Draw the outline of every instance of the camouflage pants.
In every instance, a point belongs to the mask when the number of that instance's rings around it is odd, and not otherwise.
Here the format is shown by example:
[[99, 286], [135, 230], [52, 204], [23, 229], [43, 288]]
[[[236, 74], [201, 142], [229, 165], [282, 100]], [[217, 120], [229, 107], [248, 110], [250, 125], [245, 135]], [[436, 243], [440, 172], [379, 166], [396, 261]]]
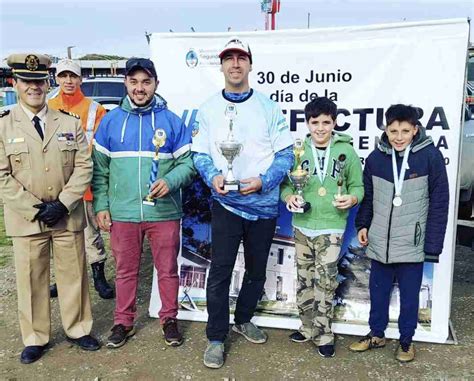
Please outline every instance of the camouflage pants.
[[299, 331], [306, 337], [312, 339], [315, 345], [322, 345], [333, 344], [334, 336], [330, 327], [334, 312], [333, 301], [335, 291], [338, 285], [337, 278], [337, 263], [342, 241], [342, 234], [325, 234], [310, 239], [295, 228], [295, 248], [296, 252], [298, 284], [297, 295], [297, 304], [302, 325]]

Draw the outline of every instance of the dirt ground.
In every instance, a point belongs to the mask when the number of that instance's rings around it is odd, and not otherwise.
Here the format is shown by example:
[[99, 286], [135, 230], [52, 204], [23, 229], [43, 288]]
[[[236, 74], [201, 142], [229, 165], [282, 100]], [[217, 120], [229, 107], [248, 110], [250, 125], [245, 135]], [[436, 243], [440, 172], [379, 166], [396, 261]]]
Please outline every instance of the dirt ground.
[[[23, 366], [19, 361], [19, 356], [23, 348], [18, 327], [15, 278], [11, 246], [4, 240], [0, 250], [1, 305], [0, 310], [0, 380], [254, 380], [266, 380], [347, 379], [414, 379], [463, 380], [474, 379], [474, 252], [467, 247], [457, 246], [456, 251], [452, 308], [451, 316], [459, 341], [459, 345], [445, 345], [422, 343], [416, 343], [417, 357], [413, 363], [400, 364], [392, 357], [397, 344], [392, 339], [385, 348], [363, 354], [353, 354], [346, 349], [355, 337], [343, 335], [337, 337], [336, 358], [324, 359], [317, 355], [311, 343], [295, 344], [288, 340], [288, 331], [268, 328], [269, 340], [266, 345], [253, 345], [232, 333], [226, 346], [227, 358], [224, 367], [218, 370], [209, 370], [202, 364], [202, 356], [206, 343], [204, 323], [184, 321], [180, 323], [187, 340], [180, 348], [168, 348], [164, 343], [158, 321], [148, 317], [148, 304], [152, 274], [152, 266], [149, 253], [143, 257], [138, 302], [139, 308], [138, 333], [123, 347], [112, 351], [104, 347], [99, 352], [86, 352], [72, 346], [66, 341], [60, 322], [57, 299], [52, 301], [52, 341], [49, 349], [39, 362]], [[93, 332], [104, 342], [108, 336], [112, 321], [114, 300], [101, 300], [91, 287], [94, 322]], [[108, 278], [113, 277], [113, 260], [109, 260], [107, 266]]]

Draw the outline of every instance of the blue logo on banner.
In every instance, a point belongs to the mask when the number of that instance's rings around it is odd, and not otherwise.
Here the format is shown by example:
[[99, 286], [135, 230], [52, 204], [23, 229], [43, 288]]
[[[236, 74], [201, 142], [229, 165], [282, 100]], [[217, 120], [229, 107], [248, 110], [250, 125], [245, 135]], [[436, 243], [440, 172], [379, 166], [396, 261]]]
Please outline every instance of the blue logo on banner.
[[188, 67], [193, 68], [197, 66], [198, 64], [198, 56], [196, 52], [192, 49], [190, 49], [188, 53], [186, 55], [186, 63]]

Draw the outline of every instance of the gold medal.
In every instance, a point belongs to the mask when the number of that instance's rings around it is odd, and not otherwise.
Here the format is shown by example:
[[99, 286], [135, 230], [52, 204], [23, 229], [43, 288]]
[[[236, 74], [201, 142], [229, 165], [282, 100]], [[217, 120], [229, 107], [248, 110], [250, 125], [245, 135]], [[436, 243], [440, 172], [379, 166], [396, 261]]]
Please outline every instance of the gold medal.
[[326, 188], [322, 186], [318, 189], [318, 194], [319, 196], [324, 197], [327, 193]]

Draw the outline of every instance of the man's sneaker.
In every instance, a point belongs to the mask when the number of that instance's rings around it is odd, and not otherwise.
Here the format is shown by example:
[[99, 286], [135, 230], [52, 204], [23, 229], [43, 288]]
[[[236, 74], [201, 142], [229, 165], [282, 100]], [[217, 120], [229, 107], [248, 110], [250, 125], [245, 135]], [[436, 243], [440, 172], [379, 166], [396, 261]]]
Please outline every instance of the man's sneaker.
[[106, 346], [109, 348], [118, 348], [124, 345], [129, 337], [133, 336], [136, 332], [134, 326], [126, 327], [121, 324], [117, 324], [119, 325], [114, 325], [112, 329], [111, 328], [112, 333], [109, 337]]
[[209, 342], [204, 353], [203, 363], [206, 367], [216, 369], [222, 367], [224, 363], [224, 343], [213, 343]]
[[401, 342], [397, 349], [396, 354], [396, 359], [399, 361], [404, 363], [407, 362], [413, 361], [415, 357], [415, 351], [414, 344], [412, 343], [405, 343]]
[[362, 352], [366, 351], [370, 349], [380, 348], [384, 347], [386, 343], [385, 338], [386, 337], [381, 337], [373, 336], [371, 332], [369, 334], [360, 340], [351, 344], [349, 348], [351, 351], [356, 352]]
[[178, 328], [177, 320], [173, 318], [168, 318], [165, 322], [162, 327], [163, 334], [166, 344], [175, 347], [180, 346], [183, 342], [183, 337]]
[[249, 341], [256, 344], [261, 344], [267, 342], [267, 334], [253, 323], [251, 322], [240, 324], [234, 324], [232, 328], [233, 331], [242, 335]]
[[335, 356], [335, 346], [332, 344], [326, 344], [328, 345], [324, 345], [318, 346], [318, 351], [319, 355], [326, 358], [330, 358]]
[[289, 336], [290, 340], [296, 343], [303, 343], [308, 341], [311, 339], [306, 338], [301, 332], [297, 331], [295, 331]]

